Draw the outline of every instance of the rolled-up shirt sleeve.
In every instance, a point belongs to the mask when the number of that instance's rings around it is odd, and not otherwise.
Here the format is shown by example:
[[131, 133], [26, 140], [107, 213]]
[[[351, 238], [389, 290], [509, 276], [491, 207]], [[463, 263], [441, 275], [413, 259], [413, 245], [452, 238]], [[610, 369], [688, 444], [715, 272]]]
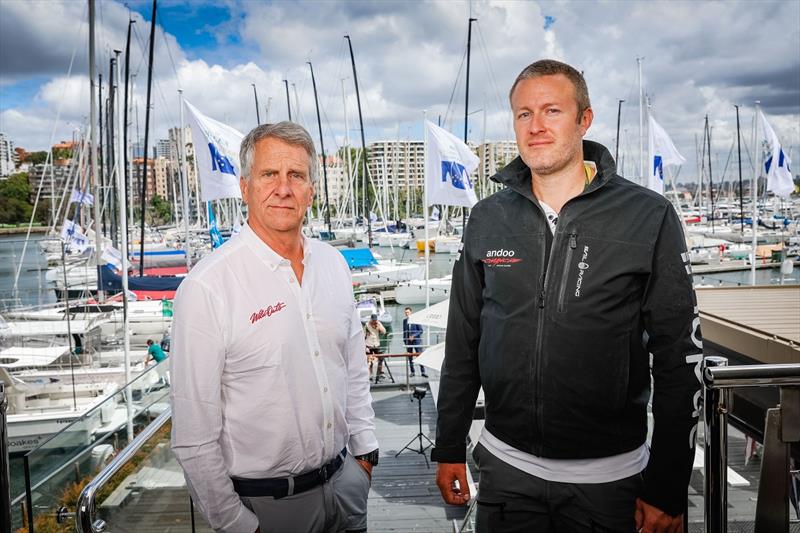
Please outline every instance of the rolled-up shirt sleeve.
[[351, 452], [355, 455], [363, 455], [379, 447], [375, 434], [374, 413], [369, 386], [368, 366], [366, 361], [364, 337], [359, 317], [354, 306], [353, 310], [346, 355], [348, 359], [348, 391], [346, 411], [346, 419], [350, 433], [349, 444]]
[[184, 471], [189, 491], [195, 503], [215, 531], [226, 533], [253, 533], [259, 526], [256, 516], [246, 508], [234, 490], [225, 463], [219, 441], [222, 431], [222, 409], [221, 380], [225, 362], [225, 340], [226, 330], [223, 304], [204, 283], [187, 278], [181, 285], [175, 298], [172, 331], [172, 352], [170, 357], [171, 383], [172, 428], [171, 443], [173, 452]]

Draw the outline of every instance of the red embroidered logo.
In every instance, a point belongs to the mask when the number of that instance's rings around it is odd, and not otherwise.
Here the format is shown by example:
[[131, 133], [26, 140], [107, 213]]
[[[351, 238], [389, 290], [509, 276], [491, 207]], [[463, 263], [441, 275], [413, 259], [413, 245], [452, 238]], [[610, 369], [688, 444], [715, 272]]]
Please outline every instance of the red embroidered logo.
[[278, 312], [282, 310], [286, 307], [286, 303], [278, 301], [275, 305], [271, 305], [266, 308], [263, 308], [258, 311], [251, 314], [250, 319], [252, 324], [265, 317], [269, 317]]
[[522, 260], [518, 258], [498, 257], [493, 257], [489, 258], [480, 259], [483, 263], [489, 266], [496, 266], [507, 265], [515, 263], [521, 262]]

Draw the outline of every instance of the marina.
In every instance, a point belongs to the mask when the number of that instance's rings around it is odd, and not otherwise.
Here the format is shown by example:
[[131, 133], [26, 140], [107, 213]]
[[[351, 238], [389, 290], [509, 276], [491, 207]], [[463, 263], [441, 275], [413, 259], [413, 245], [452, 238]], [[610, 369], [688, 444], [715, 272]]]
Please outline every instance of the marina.
[[[487, 0], [415, 3], [345, 2], [160, 2], [4, 0], [0, 10], [0, 533], [212, 532], [196, 502], [215, 506], [214, 496], [186, 487], [256, 487], [279, 500], [329, 482], [343, 463], [338, 456], [323, 466], [308, 457], [338, 452], [342, 437], [369, 476], [368, 532], [473, 533], [477, 515], [505, 518], [515, 479], [495, 485], [472, 457], [479, 440], [495, 457], [539, 482], [572, 488], [642, 478], [642, 510], [690, 533], [800, 532], [800, 176], [797, 172], [800, 100], [796, 2], [746, 3], [733, 10], [716, 2], [623, 4]], [[472, 495], [465, 505], [447, 505], [436, 483], [437, 462], [460, 457], [444, 438], [432, 458], [439, 403], [444, 436], [468, 429], [466, 477], [449, 489]], [[234, 464], [245, 435], [258, 444], [286, 436], [285, 464], [253, 465], [277, 450], [253, 454], [240, 474]], [[547, 520], [553, 530], [570, 508], [598, 527], [595, 503], [557, 502], [547, 486]], [[370, 397], [352, 372], [359, 321], [365, 341]], [[379, 452], [353, 452], [363, 438], [374, 448], [367, 413], [371, 398]], [[682, 464], [690, 483], [666, 488]], [[770, 30], [739, 42], [755, 20]], [[215, 264], [226, 267], [214, 288], [206, 283]], [[239, 514], [228, 525], [254, 522], [234, 498]], [[200, 442], [218, 422], [224, 438]], [[253, 479], [259, 470], [291, 479]], [[687, 436], [690, 448], [668, 449]], [[205, 301], [187, 304], [203, 287]]]

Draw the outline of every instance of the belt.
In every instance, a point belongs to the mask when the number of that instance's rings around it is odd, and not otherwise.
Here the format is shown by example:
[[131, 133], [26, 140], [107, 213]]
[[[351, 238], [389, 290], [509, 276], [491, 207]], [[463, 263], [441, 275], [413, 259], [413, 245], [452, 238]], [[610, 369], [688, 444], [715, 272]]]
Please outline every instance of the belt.
[[325, 483], [335, 474], [342, 465], [347, 452], [345, 447], [333, 460], [319, 468], [293, 477], [283, 478], [231, 478], [236, 493], [243, 497], [272, 497], [278, 499], [307, 491]]

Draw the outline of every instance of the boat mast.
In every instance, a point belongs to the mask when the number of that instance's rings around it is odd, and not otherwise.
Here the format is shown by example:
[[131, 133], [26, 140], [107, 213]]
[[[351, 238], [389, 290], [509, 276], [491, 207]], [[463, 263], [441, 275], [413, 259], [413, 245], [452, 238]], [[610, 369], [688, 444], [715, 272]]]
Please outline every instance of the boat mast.
[[621, 109], [622, 103], [626, 100], [619, 100], [618, 103], [617, 127], [616, 130], [615, 155], [615, 163], [618, 167], [618, 174], [619, 172], [619, 145], [620, 132], [621, 116]]
[[714, 232], [714, 203], [713, 180], [712, 170], [711, 151], [711, 128], [708, 124], [708, 117], [706, 114], [706, 137], [708, 149], [709, 193], [710, 216], [712, 235]]
[[363, 186], [362, 190], [364, 206], [364, 215], [366, 219], [368, 232], [368, 245], [370, 249], [373, 246], [371, 221], [368, 207], [370, 206], [369, 197], [367, 159], [367, 154], [365, 142], [365, 136], [363, 124], [363, 118], [361, 106], [356, 67], [351, 40], [349, 35], [344, 36], [348, 41], [354, 79], [355, 89], [357, 100], [362, 150], [362, 168], [363, 172], [362, 181]]
[[[468, 38], [467, 45], [466, 68], [465, 99], [465, 106], [464, 143], [468, 144], [468, 127], [469, 105], [469, 94], [470, 72], [471, 43], [472, 23], [478, 19], [472, 18], [468, 18]], [[462, 235], [465, 229], [466, 217], [466, 206], [462, 210]]]
[[258, 100], [256, 84], [254, 83], [250, 83], [253, 88], [254, 97], [255, 101], [255, 105], [257, 120], [257, 125], [261, 125], [260, 118], [260, 114]]
[[191, 269], [191, 248], [189, 234], [189, 215], [188, 182], [188, 178], [185, 154], [185, 149], [186, 145], [185, 138], [184, 105], [182, 89], [179, 89], [180, 109], [180, 130], [177, 136], [177, 148], [180, 160], [180, 174], [181, 192], [183, 207], [183, 222], [184, 228], [186, 263], [187, 271]]
[[287, 104], [288, 118], [289, 122], [292, 122], [291, 106], [290, 101], [288, 83], [288, 79], [283, 80], [285, 87], [286, 100]]
[[146, 202], [147, 178], [148, 171], [149, 133], [150, 110], [153, 64], [154, 56], [154, 47], [157, 9], [157, 0], [153, 0], [149, 47], [148, 74], [146, 97], [145, 122], [144, 143], [144, 152], [142, 176], [142, 186], [140, 204], [140, 217], [141, 215], [140, 237], [139, 275], [143, 277], [144, 273], [145, 252], [144, 254], [145, 242], [145, 224]]
[[[104, 196], [105, 182], [105, 167], [108, 165], [106, 159], [103, 155], [104, 142], [103, 139], [103, 108], [102, 85], [102, 73], [98, 72], [98, 100], [97, 104], [98, 112], [98, 163], [99, 189]], [[105, 212], [102, 216], [102, 233], [105, 237], [107, 230]], [[101, 198], [95, 197], [95, 203], [99, 202]]]
[[644, 128], [643, 124], [644, 120], [643, 84], [642, 75], [642, 63], [643, 57], [637, 57], [638, 74], [639, 94], [639, 158], [640, 184], [645, 186], [645, 174], [644, 139]]
[[[122, 159], [119, 159], [119, 164], [122, 164], [122, 168], [123, 180], [117, 185], [122, 187], [121, 192], [122, 200], [120, 203], [126, 211], [129, 207], [128, 203], [129, 195], [130, 164], [128, 156], [129, 93], [130, 77], [130, 57], [132, 25], [136, 22], [129, 16], [129, 22], [127, 32], [125, 54], [125, 77], [123, 109], [123, 120], [118, 127], [122, 129]], [[127, 247], [120, 249], [124, 255], [130, 253]], [[117, 82], [119, 87], [119, 77], [117, 77]], [[127, 236], [125, 241], [127, 244]]]
[[111, 58], [109, 66], [108, 87], [109, 96], [106, 103], [107, 123], [107, 145], [106, 150], [107, 182], [107, 186], [110, 185], [112, 193], [108, 195], [108, 201], [106, 207], [110, 223], [110, 234], [112, 243], [114, 247], [118, 247], [116, 211], [117, 192], [116, 181], [113, 177], [113, 171], [116, 165], [123, 163], [115, 160], [115, 143], [117, 140], [114, 135], [115, 121], [115, 108], [118, 90], [114, 76], [115, 69], [119, 61], [118, 57]]
[[[121, 200], [118, 202], [118, 216], [120, 221], [121, 249], [121, 268], [123, 315], [123, 331], [127, 332], [123, 336], [124, 372], [126, 385], [131, 380], [130, 361], [130, 337], [127, 333], [129, 330], [128, 289], [128, 274], [129, 260], [127, 251], [128, 245], [127, 211], [125, 201]], [[131, 442], [133, 438], [132, 409], [132, 396], [131, 391], [127, 391], [126, 398], [126, 423], [127, 443]], [[118, 195], [124, 195], [125, 168], [118, 165], [116, 174]], [[124, 145], [118, 142], [117, 147], [117, 161], [123, 161], [123, 152], [127, 150]], [[126, 126], [120, 119], [120, 106], [127, 108], [127, 102], [120, 102], [116, 109], [119, 127]], [[120, 82], [119, 61], [116, 66], [115, 75], [118, 87]]]
[[761, 159], [762, 151], [758, 145], [758, 117], [760, 105], [760, 101], [756, 100], [755, 107], [753, 135], [753, 143], [755, 162], [751, 188], [752, 206], [752, 239], [751, 243], [752, 249], [751, 272], [751, 285], [756, 286], [756, 263], [757, 241], [757, 227], [758, 221], [757, 200], [758, 182], [761, 166]]
[[[345, 133], [345, 159], [347, 171], [347, 177], [348, 189], [351, 193], [351, 212], [353, 223], [353, 236], [355, 236], [357, 203], [355, 193], [355, 180], [353, 180], [352, 164], [351, 159], [351, 151], [349, 135], [349, 129], [346, 100], [345, 87], [345, 82], [346, 78], [341, 78], [344, 117]], [[350, 185], [352, 179], [353, 186]]]
[[742, 181], [741, 151], [741, 137], [740, 128], [739, 105], [734, 105], [736, 110], [737, 130], [738, 160], [739, 193], [740, 213], [740, 234], [741, 232], [743, 235], [744, 227], [743, 192]]
[[330, 206], [328, 192], [328, 183], [327, 174], [326, 155], [324, 146], [323, 133], [322, 129], [317, 90], [314, 75], [313, 66], [311, 62], [307, 62], [310, 68], [315, 101], [318, 126], [320, 138], [320, 146], [322, 159], [323, 179], [325, 199], [325, 218], [329, 239], [332, 239], [332, 234], [330, 216]]
[[[98, 171], [98, 157], [97, 145], [98, 141], [97, 120], [97, 95], [95, 91], [96, 66], [95, 61], [95, 0], [89, 0], [89, 52], [90, 106], [90, 126], [91, 130], [90, 151], [90, 174], [92, 182], [94, 195], [93, 210], [93, 226], [95, 234], [95, 264], [98, 269], [102, 265], [101, 254], [100, 205], [100, 183]], [[103, 300], [103, 291], [98, 285], [98, 299]]]

